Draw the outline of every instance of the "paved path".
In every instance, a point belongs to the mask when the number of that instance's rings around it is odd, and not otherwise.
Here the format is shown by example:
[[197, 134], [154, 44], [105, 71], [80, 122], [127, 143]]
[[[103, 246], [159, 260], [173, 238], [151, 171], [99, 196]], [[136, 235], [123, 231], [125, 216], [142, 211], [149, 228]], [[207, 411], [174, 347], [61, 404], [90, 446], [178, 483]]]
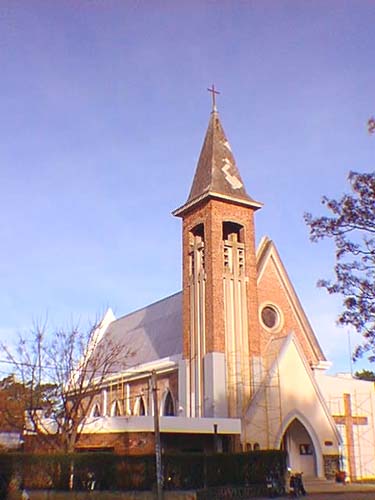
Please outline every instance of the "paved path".
[[[338, 484], [332, 481], [320, 480], [315, 480], [311, 481], [305, 481], [305, 486], [308, 493], [306, 497], [299, 497], [299, 500], [375, 500], [375, 483], [369, 484], [354, 483], [346, 485]], [[155, 496], [150, 492], [103, 492], [99, 491], [87, 492], [83, 492], [37, 491], [35, 490], [30, 492], [30, 496], [31, 500], [128, 500], [154, 500]], [[194, 492], [179, 492], [165, 492], [164, 500], [193, 500], [197, 497]], [[252, 497], [247, 500], [269, 500], [269, 497]], [[292, 500], [293, 497], [287, 496], [279, 497], [275, 500]], [[8, 500], [19, 500], [19, 495], [13, 496], [9, 495]]]
[[366, 492], [349, 492], [341, 491], [343, 492], [327, 493], [318, 493], [309, 495], [309, 498], [316, 500], [363, 500], [375, 500], [375, 495], [374, 491]]
[[[319, 493], [315, 493], [309, 494], [305, 497], [299, 497], [300, 499], [323, 500], [375, 500], [375, 491], [370, 491], [366, 492], [340, 491], [342, 492]], [[254, 497], [248, 500], [270, 500], [266, 497], [260, 497], [254, 498]], [[292, 497], [286, 496], [278, 497], [278, 500], [291, 500]]]
[[[307, 493], [307, 497], [299, 497], [300, 499], [323, 500], [375, 500], [375, 483], [350, 483], [345, 485], [337, 483], [333, 481], [314, 479], [307, 480], [304, 482]], [[290, 500], [294, 497], [287, 496], [278, 497], [279, 500]], [[253, 499], [251, 500], [267, 500], [265, 497]]]

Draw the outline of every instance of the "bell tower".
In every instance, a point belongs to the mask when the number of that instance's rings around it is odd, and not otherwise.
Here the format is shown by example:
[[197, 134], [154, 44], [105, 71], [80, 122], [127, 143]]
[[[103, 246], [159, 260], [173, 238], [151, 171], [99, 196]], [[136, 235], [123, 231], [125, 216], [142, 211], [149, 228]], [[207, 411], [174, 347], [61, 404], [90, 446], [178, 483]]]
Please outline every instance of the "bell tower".
[[258, 319], [258, 309], [254, 222], [254, 212], [262, 206], [247, 194], [219, 118], [215, 103], [215, 90], [213, 86], [213, 107], [190, 193], [186, 203], [174, 211], [174, 215], [183, 218], [183, 360], [186, 377], [181, 392], [186, 395], [186, 417], [241, 417], [251, 397], [253, 380], [253, 365], [259, 360], [260, 348], [260, 331]]

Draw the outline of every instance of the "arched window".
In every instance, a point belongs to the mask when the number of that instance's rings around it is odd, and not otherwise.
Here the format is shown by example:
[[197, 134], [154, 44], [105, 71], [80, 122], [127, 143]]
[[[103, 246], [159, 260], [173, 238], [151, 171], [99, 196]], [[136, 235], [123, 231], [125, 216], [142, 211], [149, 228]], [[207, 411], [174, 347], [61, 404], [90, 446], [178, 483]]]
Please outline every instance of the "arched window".
[[142, 396], [141, 396], [139, 397], [138, 397], [135, 403], [134, 410], [134, 415], [141, 416], [145, 416], [146, 414], [146, 410], [144, 400]]
[[205, 269], [204, 256], [204, 227], [203, 223], [200, 223], [191, 230], [189, 236], [189, 269], [190, 267], [189, 273], [191, 276], [195, 276]]
[[222, 228], [223, 234], [223, 241], [227, 240], [236, 241], [240, 243], [244, 243], [244, 227], [239, 224], [234, 222], [228, 221], [224, 221], [223, 224]]
[[234, 222], [224, 221], [222, 227], [222, 236], [224, 248], [224, 272], [232, 274], [242, 274], [244, 270], [245, 249], [244, 248], [244, 227]]
[[94, 417], [100, 417], [101, 415], [100, 406], [98, 402], [96, 403], [95, 403], [91, 411], [91, 416]]
[[111, 416], [117, 416], [115, 417], [121, 416], [121, 411], [120, 404], [118, 400], [116, 400], [112, 403], [111, 410]]
[[174, 404], [172, 396], [170, 391], [168, 390], [164, 400], [163, 411], [163, 415], [166, 416], [173, 416], [175, 415]]
[[202, 223], [200, 223], [191, 230], [191, 234], [194, 238], [198, 238], [200, 241], [204, 241], [204, 224]]

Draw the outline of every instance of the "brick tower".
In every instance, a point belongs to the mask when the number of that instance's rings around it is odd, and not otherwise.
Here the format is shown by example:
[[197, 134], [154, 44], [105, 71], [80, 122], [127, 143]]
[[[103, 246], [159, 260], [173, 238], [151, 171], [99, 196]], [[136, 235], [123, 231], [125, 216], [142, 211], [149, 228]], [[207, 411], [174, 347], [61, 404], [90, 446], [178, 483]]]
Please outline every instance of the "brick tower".
[[262, 206], [248, 195], [245, 189], [214, 104], [189, 196], [185, 204], [172, 213], [183, 220], [183, 350], [186, 378], [180, 385], [182, 398], [186, 403], [185, 415], [193, 417], [241, 417], [252, 393], [253, 371], [259, 360], [260, 353], [254, 224], [254, 212]]

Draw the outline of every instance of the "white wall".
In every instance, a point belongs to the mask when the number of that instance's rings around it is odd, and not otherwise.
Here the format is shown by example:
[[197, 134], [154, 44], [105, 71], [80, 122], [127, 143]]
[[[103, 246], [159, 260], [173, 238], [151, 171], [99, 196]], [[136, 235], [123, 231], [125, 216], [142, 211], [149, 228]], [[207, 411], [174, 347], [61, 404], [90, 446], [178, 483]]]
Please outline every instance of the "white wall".
[[[368, 425], [353, 425], [353, 431], [356, 474], [357, 478], [366, 478], [375, 477], [375, 423], [374, 414], [375, 408], [374, 383], [360, 380], [354, 378], [349, 374], [328, 375], [316, 369], [315, 377], [322, 392], [326, 400], [331, 413], [334, 415], [344, 415], [344, 403], [343, 394], [350, 394], [351, 400], [352, 412], [353, 416], [362, 416], [367, 418]], [[344, 446], [342, 451], [346, 455], [346, 428], [343, 424], [337, 427], [342, 436]]]

